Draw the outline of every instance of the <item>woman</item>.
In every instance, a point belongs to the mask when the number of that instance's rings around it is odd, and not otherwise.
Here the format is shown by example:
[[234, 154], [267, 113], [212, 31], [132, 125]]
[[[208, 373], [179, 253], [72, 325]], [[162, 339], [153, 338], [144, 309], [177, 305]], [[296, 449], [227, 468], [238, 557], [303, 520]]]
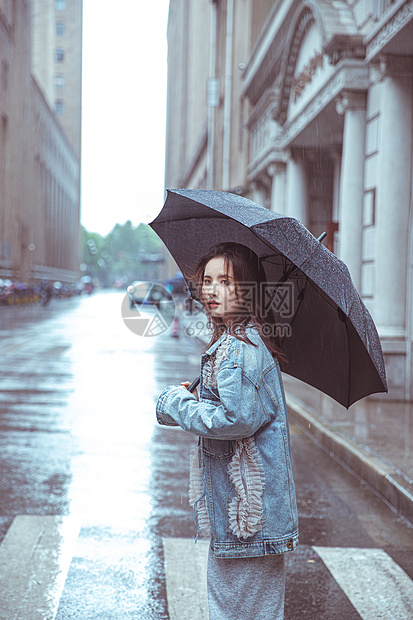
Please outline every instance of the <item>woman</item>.
[[199, 531], [211, 538], [208, 564], [208, 599], [210, 620], [266, 620], [283, 618], [285, 583], [284, 553], [294, 549], [298, 541], [298, 521], [295, 492], [291, 467], [290, 442], [285, 400], [279, 364], [282, 354], [274, 334], [275, 326], [270, 312], [264, 315], [260, 297], [260, 285], [265, 279], [257, 256], [245, 246], [232, 243], [216, 245], [200, 261], [194, 274], [200, 298], [210, 319], [213, 332], [211, 343], [201, 360], [201, 378], [199, 395], [188, 392], [189, 382], [164, 388], [157, 403], [157, 416], [159, 424], [176, 425], [200, 437], [191, 465], [190, 502], [196, 509]]

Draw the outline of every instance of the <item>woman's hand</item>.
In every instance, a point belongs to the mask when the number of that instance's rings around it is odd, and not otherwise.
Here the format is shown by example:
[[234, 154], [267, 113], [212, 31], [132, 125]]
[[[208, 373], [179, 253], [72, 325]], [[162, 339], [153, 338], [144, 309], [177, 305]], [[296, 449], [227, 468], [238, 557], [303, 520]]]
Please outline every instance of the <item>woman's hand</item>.
[[[188, 390], [191, 384], [191, 382], [187, 381], [181, 382], [181, 386]], [[191, 393], [193, 393], [197, 400], [199, 400], [198, 393], [197, 389], [195, 387], [195, 390]]]

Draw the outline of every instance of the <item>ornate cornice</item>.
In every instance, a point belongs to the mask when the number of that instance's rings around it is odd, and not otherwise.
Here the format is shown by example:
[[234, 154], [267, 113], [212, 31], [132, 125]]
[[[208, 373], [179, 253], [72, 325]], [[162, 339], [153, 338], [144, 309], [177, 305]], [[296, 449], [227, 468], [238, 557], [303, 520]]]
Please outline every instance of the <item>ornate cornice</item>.
[[291, 38], [285, 48], [282, 64], [281, 73], [283, 77], [282, 84], [280, 90], [280, 97], [278, 106], [274, 111], [274, 119], [281, 124], [285, 122], [287, 114], [290, 96], [290, 92], [293, 84], [294, 72], [299, 50], [305, 33], [308, 28], [315, 20], [312, 12], [308, 9], [304, 9], [295, 27]]
[[369, 61], [373, 60], [382, 50], [386, 44], [406, 26], [413, 18], [413, 0], [408, 0], [372, 35], [367, 39], [366, 58]]
[[328, 0], [281, 0], [272, 13], [263, 35], [254, 50], [244, 74], [245, 86], [242, 94], [249, 99], [253, 106], [257, 105], [266, 89], [271, 89], [278, 94], [273, 109], [273, 118], [281, 124], [286, 121], [291, 89], [294, 82], [294, 72], [298, 55], [303, 38], [310, 25], [316, 23], [321, 35], [323, 49], [319, 52], [326, 52], [333, 64], [337, 64], [345, 58], [364, 58], [365, 52], [362, 36], [358, 31], [350, 9], [344, 0], [337, 0], [333, 3]]
[[300, 113], [297, 117], [287, 122], [284, 126], [284, 130], [279, 139], [283, 148], [287, 147], [316, 116], [332, 101], [336, 100], [343, 90], [350, 91], [366, 91], [368, 87], [368, 68], [366, 64], [360, 61], [354, 60], [344, 60], [338, 66], [336, 72], [319, 92]]
[[[280, 95], [278, 104], [274, 109], [274, 118], [281, 126], [286, 122], [290, 98], [291, 89], [294, 87], [294, 72], [299, 51], [305, 34], [309, 27], [315, 22], [319, 25], [321, 20], [316, 18], [309, 1], [307, 0], [306, 4], [297, 18], [295, 27], [292, 36], [286, 42], [284, 54], [281, 66], [282, 82], [280, 86]], [[350, 29], [349, 32], [323, 32], [324, 44], [324, 48], [320, 52], [321, 58], [325, 51], [334, 66], [345, 59], [364, 59], [365, 55], [365, 47], [363, 43], [361, 34], [355, 34], [354, 29]]]

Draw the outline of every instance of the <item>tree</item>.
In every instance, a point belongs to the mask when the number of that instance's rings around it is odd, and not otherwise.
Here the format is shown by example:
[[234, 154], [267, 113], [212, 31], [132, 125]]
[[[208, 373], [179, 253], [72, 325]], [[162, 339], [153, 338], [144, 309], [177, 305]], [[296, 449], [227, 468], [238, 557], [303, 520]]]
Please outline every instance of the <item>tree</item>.
[[90, 233], [82, 226], [83, 242], [83, 270], [85, 274], [91, 276], [105, 287], [113, 286], [115, 282], [121, 283], [126, 286], [136, 280], [157, 280], [159, 276], [159, 263], [163, 260], [161, 252], [162, 243], [152, 229], [147, 225], [141, 223], [137, 227], [133, 227], [132, 222], [128, 221], [124, 225], [117, 224], [107, 236], [103, 237], [97, 233]]

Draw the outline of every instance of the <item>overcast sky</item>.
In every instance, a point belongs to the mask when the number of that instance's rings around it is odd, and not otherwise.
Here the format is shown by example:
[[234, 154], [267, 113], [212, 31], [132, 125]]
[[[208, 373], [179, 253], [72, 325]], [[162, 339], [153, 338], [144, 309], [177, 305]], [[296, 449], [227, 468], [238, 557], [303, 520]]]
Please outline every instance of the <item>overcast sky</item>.
[[81, 221], [88, 231], [107, 235], [115, 224], [131, 220], [134, 225], [151, 220], [162, 208], [164, 197], [164, 166], [167, 58], [166, 32], [169, 0], [146, 2], [142, 0], [119, 0], [116, 4], [108, 0], [83, 0], [83, 83], [82, 210]]

